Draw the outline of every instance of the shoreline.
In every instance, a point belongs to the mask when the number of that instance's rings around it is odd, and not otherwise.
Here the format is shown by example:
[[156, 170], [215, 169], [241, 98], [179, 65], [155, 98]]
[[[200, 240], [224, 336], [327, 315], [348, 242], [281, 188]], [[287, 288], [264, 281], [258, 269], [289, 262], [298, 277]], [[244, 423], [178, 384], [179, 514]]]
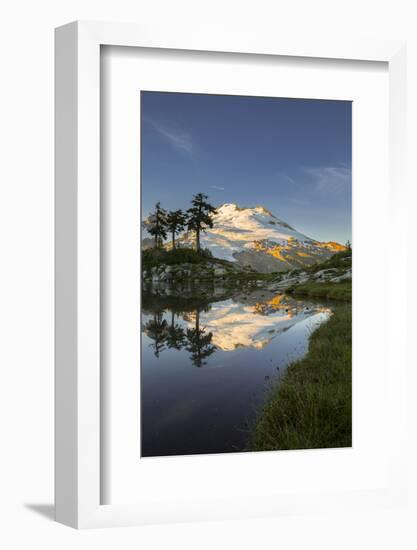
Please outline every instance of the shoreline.
[[352, 447], [352, 423], [351, 419], [352, 397], [351, 351], [352, 347], [351, 338], [352, 313], [351, 304], [335, 305], [331, 318], [314, 332], [310, 338], [309, 349], [305, 357], [289, 365], [285, 374], [271, 389], [252, 426], [247, 450], [252, 451]]

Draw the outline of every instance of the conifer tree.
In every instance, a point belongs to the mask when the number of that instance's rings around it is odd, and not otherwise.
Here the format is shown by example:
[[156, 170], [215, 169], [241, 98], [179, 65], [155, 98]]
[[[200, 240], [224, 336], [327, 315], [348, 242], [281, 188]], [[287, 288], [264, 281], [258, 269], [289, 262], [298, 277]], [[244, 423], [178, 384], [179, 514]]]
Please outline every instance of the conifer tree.
[[175, 236], [183, 230], [186, 223], [186, 216], [181, 209], [174, 211], [170, 211], [167, 216], [167, 230], [171, 233], [172, 237], [172, 249], [175, 249]]
[[155, 211], [149, 218], [148, 232], [154, 237], [154, 247], [155, 249], [162, 245], [163, 240], [167, 238], [167, 213], [161, 206], [159, 201], [155, 207]]
[[196, 248], [199, 253], [200, 250], [200, 235], [207, 227], [212, 228], [213, 226], [213, 216], [216, 212], [216, 210], [212, 205], [207, 202], [208, 196], [202, 193], [199, 193], [194, 196], [191, 202], [192, 206], [187, 212], [188, 216], [188, 229], [194, 231], [196, 236]]

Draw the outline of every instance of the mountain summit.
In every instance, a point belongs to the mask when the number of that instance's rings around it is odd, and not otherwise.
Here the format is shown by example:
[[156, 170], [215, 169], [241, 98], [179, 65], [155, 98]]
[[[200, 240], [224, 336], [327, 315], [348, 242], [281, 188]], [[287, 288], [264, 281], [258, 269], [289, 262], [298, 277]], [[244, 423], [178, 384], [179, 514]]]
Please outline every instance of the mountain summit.
[[205, 234], [202, 241], [203, 245], [210, 248], [215, 256], [232, 261], [235, 253], [239, 253], [244, 249], [252, 249], [255, 242], [270, 241], [280, 245], [285, 245], [291, 239], [303, 242], [313, 242], [311, 239], [295, 230], [288, 224], [279, 219], [263, 206], [258, 206], [251, 208], [242, 208], [230, 202], [219, 207], [214, 218], [214, 227]]
[[[213, 217], [213, 228], [208, 228], [200, 237], [202, 247], [210, 250], [214, 257], [238, 263], [243, 266], [249, 266], [261, 272], [286, 271], [293, 268], [301, 268], [325, 260], [334, 253], [345, 249], [345, 247], [335, 242], [319, 242], [299, 232], [287, 223], [274, 215], [266, 208], [262, 206], [257, 206], [249, 208], [240, 207], [233, 203], [226, 203], [217, 208], [216, 213]], [[194, 236], [189, 232], [182, 235], [177, 241], [180, 246], [193, 246]]]
[[214, 218], [213, 228], [202, 235], [201, 243], [203, 247], [210, 249], [215, 257], [237, 262], [242, 265], [248, 265], [261, 272], [282, 271], [294, 268], [300, 268], [326, 259], [332, 254], [346, 248], [334, 242], [319, 242], [299, 232], [287, 223], [273, 215], [268, 209], [262, 206], [258, 206], [251, 208], [242, 208], [233, 203], [227, 203], [219, 207]]

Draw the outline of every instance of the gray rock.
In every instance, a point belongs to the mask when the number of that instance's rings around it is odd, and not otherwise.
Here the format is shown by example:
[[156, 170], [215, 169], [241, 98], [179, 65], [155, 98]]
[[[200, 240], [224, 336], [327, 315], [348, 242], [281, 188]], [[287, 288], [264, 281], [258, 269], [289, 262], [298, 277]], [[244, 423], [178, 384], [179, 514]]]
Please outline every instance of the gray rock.
[[353, 272], [349, 271], [344, 274], [337, 277], [330, 279], [330, 282], [335, 283], [342, 282], [340, 281], [352, 279], [352, 273]]
[[329, 269], [320, 270], [313, 275], [314, 279], [320, 279], [328, 277], [337, 270], [333, 268]]

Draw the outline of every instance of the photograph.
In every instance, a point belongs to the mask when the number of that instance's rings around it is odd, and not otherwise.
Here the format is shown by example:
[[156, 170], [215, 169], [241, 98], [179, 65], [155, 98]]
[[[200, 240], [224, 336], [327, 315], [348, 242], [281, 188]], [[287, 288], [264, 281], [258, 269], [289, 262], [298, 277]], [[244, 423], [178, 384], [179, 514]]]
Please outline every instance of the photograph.
[[141, 286], [140, 438], [141, 458], [224, 453], [343, 448], [352, 447], [352, 231], [352, 101], [169, 92], [140, 91], [140, 176], [141, 210], [138, 214], [141, 246], [141, 272], [138, 282]]

